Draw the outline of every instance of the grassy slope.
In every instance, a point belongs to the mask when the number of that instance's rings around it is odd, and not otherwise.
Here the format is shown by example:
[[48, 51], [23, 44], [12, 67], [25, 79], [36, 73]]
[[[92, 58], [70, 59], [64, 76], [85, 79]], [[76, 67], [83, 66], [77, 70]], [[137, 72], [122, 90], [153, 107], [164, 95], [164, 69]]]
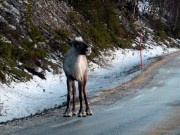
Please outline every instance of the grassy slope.
[[[90, 58], [92, 62], [98, 62], [99, 51], [104, 51], [108, 49], [112, 49], [116, 47], [125, 48], [132, 48], [132, 42], [136, 35], [136, 31], [133, 24], [134, 20], [131, 15], [131, 11], [127, 9], [119, 10], [113, 2], [108, 2], [104, 3], [100, 0], [91, 1], [91, 0], [83, 1], [85, 0], [74, 1], [69, 1], [69, 7], [67, 3], [56, 1], [47, 1], [39, 0], [34, 3], [30, 0], [24, 1], [20, 3], [16, 0], [14, 2], [6, 0], [7, 2], [0, 1], [1, 6], [0, 11], [1, 12], [0, 25], [0, 82], [7, 83], [13, 81], [26, 81], [33, 77], [31, 75], [36, 75], [45, 80], [44, 71], [47, 70], [56, 73], [61, 73], [61, 62], [65, 53], [69, 48], [65, 41], [67, 36], [73, 38], [77, 35], [81, 35], [87, 42], [94, 45], [93, 52]], [[167, 38], [167, 36], [161, 24], [157, 23], [159, 29], [156, 33], [156, 40], [163, 40]], [[119, 18], [121, 15], [121, 21]], [[3, 21], [2, 16], [5, 21]]]

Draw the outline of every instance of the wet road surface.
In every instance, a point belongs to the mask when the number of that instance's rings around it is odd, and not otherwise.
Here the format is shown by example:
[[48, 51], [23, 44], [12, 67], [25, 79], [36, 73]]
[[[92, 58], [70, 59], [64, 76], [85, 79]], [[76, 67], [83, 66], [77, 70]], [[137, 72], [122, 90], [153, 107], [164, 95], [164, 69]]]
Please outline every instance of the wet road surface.
[[7, 131], [6, 134], [17, 135], [154, 135], [162, 134], [175, 135], [180, 135], [180, 53], [176, 54], [178, 55], [173, 56], [168, 60], [159, 68], [153, 72], [150, 79], [141, 85], [134, 88], [130, 88], [131, 94], [122, 98], [116, 98], [116, 93], [108, 99], [103, 99], [102, 101], [92, 104], [92, 108], [94, 112], [93, 116], [89, 116], [84, 118], [79, 118], [76, 116], [69, 118], [65, 118], [61, 116], [44, 122], [27, 127], [19, 127], [9, 133]]

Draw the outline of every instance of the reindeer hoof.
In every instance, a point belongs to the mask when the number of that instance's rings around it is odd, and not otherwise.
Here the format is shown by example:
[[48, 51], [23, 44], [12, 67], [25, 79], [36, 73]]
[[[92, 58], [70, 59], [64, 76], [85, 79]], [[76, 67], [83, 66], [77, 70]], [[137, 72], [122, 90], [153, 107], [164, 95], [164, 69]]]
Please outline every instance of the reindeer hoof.
[[72, 113], [72, 115], [77, 115], [77, 111], [75, 110], [73, 110]]
[[72, 112], [65, 112], [63, 116], [64, 117], [72, 117]]
[[78, 115], [78, 117], [86, 117], [86, 113], [83, 111], [84, 112], [79, 112]]
[[86, 111], [86, 115], [93, 115], [93, 113], [91, 109], [87, 109]]

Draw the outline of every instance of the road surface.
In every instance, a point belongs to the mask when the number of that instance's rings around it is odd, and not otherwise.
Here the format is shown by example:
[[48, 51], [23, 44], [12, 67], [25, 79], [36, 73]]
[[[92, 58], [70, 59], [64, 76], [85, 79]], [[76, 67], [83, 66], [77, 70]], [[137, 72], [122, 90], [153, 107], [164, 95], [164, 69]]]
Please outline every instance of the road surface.
[[41, 116], [37, 116], [24, 120], [16, 121], [9, 123], [0, 126], [0, 134], [13, 135], [167, 135], [180, 135], [180, 52], [178, 52], [158, 59], [157, 61], [153, 63], [142, 72], [142, 74], [135, 78], [131, 81], [111, 90], [107, 91], [102, 91], [100, 96], [92, 100], [91, 106], [94, 112], [93, 116], [83, 117], [85, 118], [79, 118], [75, 116], [70, 118], [64, 118], [62, 113], [64, 109], [56, 109], [49, 112]]

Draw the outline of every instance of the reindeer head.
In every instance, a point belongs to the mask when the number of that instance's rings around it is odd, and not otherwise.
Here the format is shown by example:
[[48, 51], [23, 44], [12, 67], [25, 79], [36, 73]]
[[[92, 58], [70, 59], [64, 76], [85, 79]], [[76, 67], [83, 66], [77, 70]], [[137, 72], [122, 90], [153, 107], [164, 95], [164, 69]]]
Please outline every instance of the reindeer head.
[[74, 39], [76, 40], [71, 40], [68, 38], [67, 42], [70, 46], [74, 48], [78, 54], [83, 55], [89, 56], [91, 53], [91, 46], [90, 46], [84, 42], [79, 40]]

